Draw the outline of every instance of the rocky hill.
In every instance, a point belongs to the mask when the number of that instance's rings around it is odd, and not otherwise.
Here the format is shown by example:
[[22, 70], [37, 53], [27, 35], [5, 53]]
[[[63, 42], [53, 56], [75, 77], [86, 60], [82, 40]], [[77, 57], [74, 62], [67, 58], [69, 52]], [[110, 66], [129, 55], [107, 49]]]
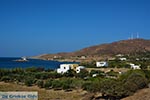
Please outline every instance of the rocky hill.
[[138, 39], [134, 39], [132, 40], [124, 40], [115, 42], [108, 44], [104, 44], [90, 47], [82, 49], [82, 50], [75, 52], [75, 54], [80, 55], [101, 55], [106, 54], [104, 55], [120, 54], [128, 54], [136, 52], [141, 52], [150, 51], [150, 40]]
[[51, 54], [47, 54], [39, 56], [37, 57], [40, 58], [46, 59], [57, 58], [64, 58], [77, 57], [84, 56], [93, 57], [97, 57], [105, 55], [106, 56], [110, 56], [120, 54], [130, 54], [138, 52], [145, 52], [150, 51], [150, 40], [140, 39], [132, 39], [130, 40], [123, 40], [111, 43], [103, 44], [98, 45], [85, 48], [75, 52], [67, 53], [63, 53]]

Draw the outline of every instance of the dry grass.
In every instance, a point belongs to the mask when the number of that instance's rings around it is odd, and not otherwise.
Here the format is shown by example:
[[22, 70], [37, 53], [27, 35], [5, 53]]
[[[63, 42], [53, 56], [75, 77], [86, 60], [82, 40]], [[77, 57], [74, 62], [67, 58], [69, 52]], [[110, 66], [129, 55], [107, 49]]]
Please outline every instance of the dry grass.
[[[8, 83], [0, 82], [0, 91], [8, 91], [6, 92], [11, 91], [34, 91], [38, 92], [38, 95], [39, 99], [37, 100], [84, 100], [86, 96], [87, 92], [82, 90], [74, 90], [70, 92], [65, 92], [62, 90], [55, 91], [53, 90], [49, 90], [41, 89], [35, 86], [30, 87], [19, 85], [12, 83]], [[150, 88], [148, 88], [140, 90], [137, 92], [132, 96], [127, 97], [121, 100], [150, 100]]]
[[83, 95], [81, 95], [83, 91], [81, 90], [74, 90], [70, 92], [66, 92], [62, 90], [55, 91], [53, 90], [49, 90], [41, 89], [36, 86], [29, 87], [15, 84], [13, 83], [8, 83], [0, 82], [0, 91], [34, 91], [38, 92], [38, 94], [39, 100], [81, 100], [82, 96]]

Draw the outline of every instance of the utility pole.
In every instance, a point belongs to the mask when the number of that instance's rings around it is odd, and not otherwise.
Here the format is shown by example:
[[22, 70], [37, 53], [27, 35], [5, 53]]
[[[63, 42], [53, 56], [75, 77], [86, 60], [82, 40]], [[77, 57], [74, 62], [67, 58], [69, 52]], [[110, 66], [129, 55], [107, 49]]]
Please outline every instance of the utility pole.
[[139, 37], [139, 33], [137, 31], [137, 40]]

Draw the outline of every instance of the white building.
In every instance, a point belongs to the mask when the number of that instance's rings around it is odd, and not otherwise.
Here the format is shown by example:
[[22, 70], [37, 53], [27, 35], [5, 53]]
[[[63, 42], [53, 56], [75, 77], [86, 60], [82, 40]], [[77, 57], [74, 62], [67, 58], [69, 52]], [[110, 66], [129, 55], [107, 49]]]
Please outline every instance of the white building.
[[126, 59], [128, 58], [119, 58], [119, 60], [124, 61], [128, 60]]
[[60, 68], [57, 69], [57, 73], [62, 73], [62, 74], [66, 72], [70, 69], [71, 69], [71, 65], [69, 64], [62, 64], [61, 63]]
[[131, 65], [130, 63], [131, 69], [141, 69], [140, 66], [141, 65], [136, 65], [131, 63]]
[[77, 64], [62, 64], [61, 63], [60, 68], [57, 69], [57, 73], [62, 73], [62, 74], [67, 72], [67, 71], [71, 69], [75, 71], [77, 72], [75, 73], [80, 73], [81, 69], [82, 69], [86, 68], [84, 66], [80, 66]]
[[92, 77], [95, 77], [99, 74], [93, 74]]
[[122, 57], [124, 55], [120, 54], [115, 55], [118, 57]]
[[108, 62], [104, 61], [100, 61], [102, 62], [96, 62], [96, 66], [99, 67], [107, 67], [108, 66]]

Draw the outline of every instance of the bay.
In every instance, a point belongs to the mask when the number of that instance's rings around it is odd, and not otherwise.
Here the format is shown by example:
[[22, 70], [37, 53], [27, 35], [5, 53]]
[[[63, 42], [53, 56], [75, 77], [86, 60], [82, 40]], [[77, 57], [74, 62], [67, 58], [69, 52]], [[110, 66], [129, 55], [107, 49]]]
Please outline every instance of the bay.
[[24, 62], [20, 62], [16, 61], [14, 61], [22, 58], [14, 57], [0, 57], [0, 68], [21, 68], [36, 67], [42, 67], [46, 69], [56, 69], [61, 65], [59, 64], [73, 63], [75, 62], [65, 62], [51, 61], [36, 59], [26, 59], [29, 61]]

